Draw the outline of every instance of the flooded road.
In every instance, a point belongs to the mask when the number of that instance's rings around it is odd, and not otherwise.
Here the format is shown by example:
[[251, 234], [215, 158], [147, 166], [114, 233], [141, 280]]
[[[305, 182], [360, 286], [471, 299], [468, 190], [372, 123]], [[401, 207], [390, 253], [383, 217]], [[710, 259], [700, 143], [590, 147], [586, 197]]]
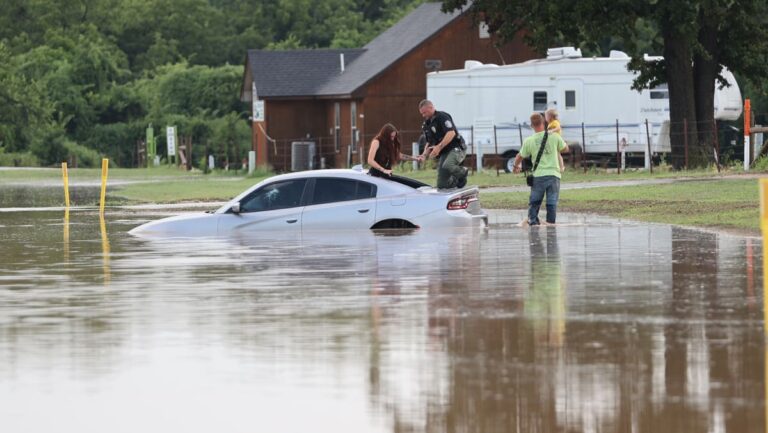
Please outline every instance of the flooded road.
[[488, 232], [314, 233], [287, 239], [265, 236], [208, 240], [149, 240], [133, 238], [125, 233], [140, 223], [179, 211], [109, 211], [103, 225], [93, 211], [58, 212], [0, 211], [0, 430], [4, 432], [474, 432], [765, 432], [766, 348], [763, 325], [762, 250], [759, 239], [564, 214], [558, 228], [517, 228], [521, 213], [494, 212]]

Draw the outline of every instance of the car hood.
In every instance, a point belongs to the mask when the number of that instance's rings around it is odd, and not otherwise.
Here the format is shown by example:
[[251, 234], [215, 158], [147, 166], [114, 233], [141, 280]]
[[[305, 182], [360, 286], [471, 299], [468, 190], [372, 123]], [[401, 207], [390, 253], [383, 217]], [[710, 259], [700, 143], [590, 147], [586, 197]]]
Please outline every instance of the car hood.
[[208, 213], [195, 213], [169, 217], [143, 224], [129, 231], [128, 233], [135, 236], [146, 237], [156, 236], [171, 237], [190, 237], [213, 236], [217, 235], [217, 228], [219, 215]]

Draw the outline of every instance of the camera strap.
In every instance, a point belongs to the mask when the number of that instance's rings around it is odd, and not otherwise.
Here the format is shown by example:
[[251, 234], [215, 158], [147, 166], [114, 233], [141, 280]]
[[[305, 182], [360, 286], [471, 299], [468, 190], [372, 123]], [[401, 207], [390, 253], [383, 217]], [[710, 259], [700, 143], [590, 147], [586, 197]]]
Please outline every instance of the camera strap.
[[545, 129], [543, 139], [540, 146], [531, 174], [533, 174], [537, 168], [539, 164], [542, 155], [548, 139], [548, 131], [549, 130]]

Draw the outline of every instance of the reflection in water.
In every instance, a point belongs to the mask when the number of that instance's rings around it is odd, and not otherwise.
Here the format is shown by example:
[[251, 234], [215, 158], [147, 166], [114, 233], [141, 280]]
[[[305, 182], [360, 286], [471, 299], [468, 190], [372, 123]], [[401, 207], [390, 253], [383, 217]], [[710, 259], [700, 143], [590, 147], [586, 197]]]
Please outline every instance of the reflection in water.
[[63, 232], [63, 257], [64, 263], [70, 262], [69, 261], [70, 248], [69, 243], [70, 238], [69, 217], [70, 212], [68, 207], [64, 211]]
[[100, 211], [99, 215], [100, 233], [101, 237], [102, 253], [103, 264], [104, 282], [108, 285], [111, 279], [109, 262], [110, 248], [109, 240], [106, 228], [104, 213]]
[[108, 221], [88, 213], [65, 214], [63, 246], [60, 213], [0, 212], [3, 242], [0, 251], [0, 394], [3, 431], [55, 432], [62, 424], [73, 431], [448, 432], [759, 432], [765, 427], [765, 346], [761, 312], [749, 306], [760, 296], [760, 251], [747, 239], [666, 227], [607, 222], [526, 229], [493, 225], [488, 232], [408, 232], [395, 234], [304, 233], [292, 240], [276, 234], [228, 239], [137, 240], [124, 233], [154, 215], [109, 214]]
[[530, 317], [533, 324], [535, 340], [539, 343], [558, 347], [562, 345], [565, 331], [565, 297], [561, 271], [561, 260], [558, 249], [557, 232], [556, 227], [547, 227], [546, 230], [535, 229], [530, 231], [531, 286], [525, 299], [524, 308], [526, 316]]

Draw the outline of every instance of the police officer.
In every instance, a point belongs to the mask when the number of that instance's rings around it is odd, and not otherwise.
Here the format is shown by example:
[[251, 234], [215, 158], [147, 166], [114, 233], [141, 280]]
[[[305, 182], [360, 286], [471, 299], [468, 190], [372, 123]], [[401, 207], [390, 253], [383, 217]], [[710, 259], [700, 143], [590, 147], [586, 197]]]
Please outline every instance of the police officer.
[[466, 185], [468, 169], [460, 165], [465, 159], [465, 147], [451, 116], [447, 112], [437, 111], [431, 101], [424, 99], [419, 104], [419, 111], [424, 120], [422, 127], [426, 139], [427, 145], [422, 156], [427, 157], [438, 157], [438, 170], [437, 187], [441, 189], [446, 188], [462, 187]]

